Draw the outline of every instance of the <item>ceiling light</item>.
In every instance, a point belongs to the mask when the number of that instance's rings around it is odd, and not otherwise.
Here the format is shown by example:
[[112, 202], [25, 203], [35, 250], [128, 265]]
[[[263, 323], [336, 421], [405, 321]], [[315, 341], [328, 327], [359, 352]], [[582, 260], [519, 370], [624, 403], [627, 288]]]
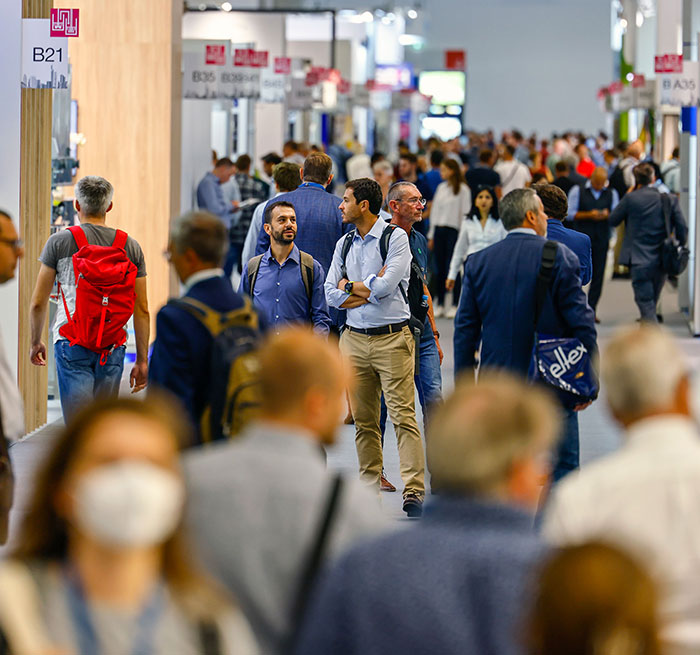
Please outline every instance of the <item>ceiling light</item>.
[[364, 11], [361, 15], [363, 22], [372, 22], [374, 19], [372, 12], [368, 11]]
[[620, 26], [623, 30], [627, 28], [628, 24], [627, 20], [623, 18], [619, 21]]
[[230, 2], [225, 2], [221, 4], [221, 9], [227, 12], [229, 12], [232, 10], [232, 6]]
[[643, 24], [645, 19], [643, 14], [639, 9], [636, 13], [636, 27], [641, 28]]
[[414, 47], [419, 46], [423, 46], [425, 41], [424, 37], [418, 35], [410, 34], [403, 34], [398, 36], [398, 40], [399, 44], [403, 46], [412, 46]]
[[415, 20], [418, 16], [418, 14], [416, 10], [414, 9], [409, 9], [407, 13], [408, 18]]

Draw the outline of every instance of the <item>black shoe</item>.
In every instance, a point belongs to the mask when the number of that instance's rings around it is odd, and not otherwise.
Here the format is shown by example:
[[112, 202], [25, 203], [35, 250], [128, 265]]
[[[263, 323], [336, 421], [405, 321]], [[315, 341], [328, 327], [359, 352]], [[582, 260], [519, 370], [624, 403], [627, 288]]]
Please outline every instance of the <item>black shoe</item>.
[[411, 493], [409, 493], [403, 496], [403, 511], [407, 514], [408, 518], [420, 518], [422, 515], [422, 511], [423, 501], [417, 496]]
[[657, 321], [661, 324], [664, 323], [664, 318], [662, 314], [656, 314]]

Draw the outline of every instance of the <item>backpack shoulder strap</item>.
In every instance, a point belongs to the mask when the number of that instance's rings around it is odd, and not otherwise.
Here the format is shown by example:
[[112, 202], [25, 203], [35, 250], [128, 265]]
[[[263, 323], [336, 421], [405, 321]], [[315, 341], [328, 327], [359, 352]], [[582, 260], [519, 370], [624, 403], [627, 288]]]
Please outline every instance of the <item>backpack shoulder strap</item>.
[[554, 265], [559, 244], [555, 241], [547, 241], [544, 245], [542, 253], [541, 262], [537, 278], [536, 289], [535, 330], [537, 330], [538, 323], [551, 282]]
[[79, 249], [88, 245], [88, 242], [85, 234], [83, 230], [80, 226], [73, 226], [68, 228], [72, 235], [75, 241], [78, 248]]
[[113, 247], [125, 250], [126, 245], [128, 237], [127, 233], [117, 228], [115, 238], [113, 242]]
[[394, 231], [398, 226], [395, 224], [388, 223], [384, 229], [380, 238], [380, 244], [379, 244], [382, 261], [384, 263], [386, 260], [390, 238]]
[[207, 305], [193, 298], [187, 297], [182, 297], [169, 300], [167, 304], [180, 308], [199, 320], [210, 333], [214, 337], [221, 332], [221, 314], [213, 310]]
[[664, 221], [666, 232], [667, 237], [671, 237], [671, 227], [670, 218], [671, 206], [670, 208], [671, 201], [668, 195], [664, 193], [660, 193], [660, 197]]
[[314, 261], [311, 255], [303, 251], [299, 251], [300, 257], [300, 266], [302, 279], [304, 284], [309, 304], [312, 302], [314, 277]]
[[263, 254], [252, 257], [248, 263], [248, 267], [247, 271], [248, 275], [248, 292], [250, 297], [253, 298], [253, 292], [257, 278], [258, 273], [261, 262], [264, 255]]
[[341, 278], [347, 278], [346, 260], [354, 238], [356, 233], [356, 229], [353, 229], [347, 233], [344, 238], [341, 249]]

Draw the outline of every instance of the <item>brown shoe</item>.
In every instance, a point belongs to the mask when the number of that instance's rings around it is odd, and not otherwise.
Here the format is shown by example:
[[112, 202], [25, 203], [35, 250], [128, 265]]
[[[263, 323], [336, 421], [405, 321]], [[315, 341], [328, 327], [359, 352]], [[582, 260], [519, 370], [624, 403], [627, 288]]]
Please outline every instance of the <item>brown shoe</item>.
[[392, 483], [391, 484], [382, 472], [380, 480], [380, 490], [386, 492], [396, 492], [396, 487]]

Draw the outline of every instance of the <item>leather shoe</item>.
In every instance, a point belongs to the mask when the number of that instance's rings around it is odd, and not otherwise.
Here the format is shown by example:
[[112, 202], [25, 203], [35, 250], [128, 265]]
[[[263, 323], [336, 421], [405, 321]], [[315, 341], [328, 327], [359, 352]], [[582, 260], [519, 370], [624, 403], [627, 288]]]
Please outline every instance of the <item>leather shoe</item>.
[[407, 514], [408, 518], [421, 518], [423, 502], [419, 497], [414, 494], [409, 493], [403, 496], [403, 511]]
[[389, 492], [396, 492], [396, 487], [385, 477], [384, 473], [382, 473], [380, 479], [380, 491]]

